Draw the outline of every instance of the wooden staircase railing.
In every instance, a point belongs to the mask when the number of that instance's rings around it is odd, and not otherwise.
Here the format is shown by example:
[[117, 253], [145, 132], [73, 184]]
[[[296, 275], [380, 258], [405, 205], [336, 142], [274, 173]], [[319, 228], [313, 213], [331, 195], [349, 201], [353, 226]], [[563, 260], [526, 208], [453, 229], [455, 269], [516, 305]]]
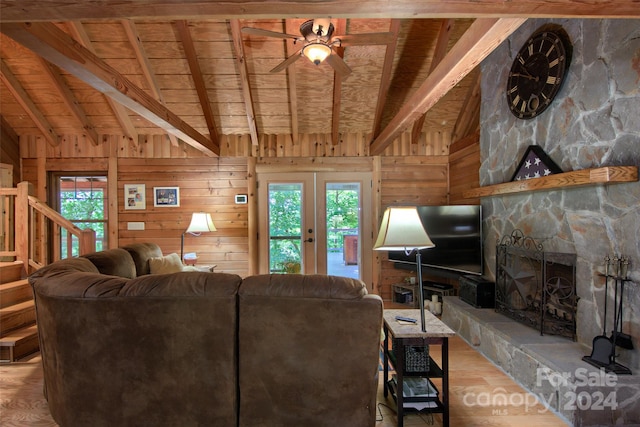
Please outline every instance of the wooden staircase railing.
[[65, 245], [67, 257], [72, 257], [72, 248], [75, 238], [79, 245], [79, 255], [95, 252], [96, 245], [95, 231], [90, 229], [82, 230], [66, 219], [59, 213], [34, 196], [34, 186], [28, 182], [21, 182], [14, 188], [0, 188], [0, 194], [3, 216], [2, 220], [3, 238], [0, 253], [0, 258], [4, 259], [8, 257], [14, 260], [23, 262], [25, 276], [35, 270], [62, 258], [61, 243], [66, 239]]
[[[27, 182], [22, 182], [15, 188], [0, 188], [0, 209], [2, 216], [0, 229], [0, 362], [13, 362], [36, 352], [39, 348], [33, 295], [26, 277], [35, 270], [62, 258], [63, 252], [69, 257], [75, 255], [72, 250], [74, 241], [78, 241], [78, 256], [95, 251], [95, 232], [91, 230], [81, 230], [54, 210], [33, 196], [33, 186]], [[61, 245], [64, 241], [66, 251], [61, 251]]]

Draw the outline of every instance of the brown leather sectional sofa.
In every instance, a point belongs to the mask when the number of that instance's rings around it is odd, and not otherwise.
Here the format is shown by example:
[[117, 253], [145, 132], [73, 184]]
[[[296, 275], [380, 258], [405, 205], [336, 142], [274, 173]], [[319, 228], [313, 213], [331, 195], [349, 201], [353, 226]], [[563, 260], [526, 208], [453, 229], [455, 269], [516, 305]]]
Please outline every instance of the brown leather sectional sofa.
[[377, 295], [368, 295], [363, 282], [341, 277], [313, 275], [262, 275], [243, 278], [233, 274], [202, 272], [180, 272], [168, 274], [150, 274], [148, 258], [163, 256], [157, 244], [143, 243], [52, 263], [29, 276], [35, 295], [46, 395], [53, 418], [62, 426], [270, 426], [375, 426], [382, 302]]

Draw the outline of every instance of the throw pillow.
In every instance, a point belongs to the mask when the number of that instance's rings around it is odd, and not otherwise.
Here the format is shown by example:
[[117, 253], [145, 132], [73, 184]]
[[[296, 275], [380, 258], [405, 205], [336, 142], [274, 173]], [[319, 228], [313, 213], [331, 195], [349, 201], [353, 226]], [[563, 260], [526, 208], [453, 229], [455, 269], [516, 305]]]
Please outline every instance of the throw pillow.
[[165, 274], [179, 272], [183, 271], [183, 266], [179, 254], [174, 253], [161, 257], [153, 257], [149, 258], [149, 265], [151, 274]]

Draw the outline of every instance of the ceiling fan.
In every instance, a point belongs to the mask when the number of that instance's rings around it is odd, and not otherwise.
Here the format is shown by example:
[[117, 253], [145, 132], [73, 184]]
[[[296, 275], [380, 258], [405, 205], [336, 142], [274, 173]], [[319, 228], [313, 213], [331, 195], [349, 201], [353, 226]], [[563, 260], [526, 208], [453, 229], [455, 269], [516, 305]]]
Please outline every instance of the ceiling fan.
[[242, 32], [253, 35], [295, 40], [294, 44], [300, 42], [305, 44], [299, 50], [269, 72], [275, 73], [285, 69], [303, 56], [307, 57], [314, 65], [319, 65], [325, 61], [344, 79], [353, 71], [335, 51], [334, 48], [347, 46], [382, 45], [390, 43], [393, 39], [393, 34], [389, 32], [345, 35], [334, 35], [335, 28], [328, 18], [307, 20], [300, 27], [300, 35], [295, 35], [248, 27], [242, 28]]

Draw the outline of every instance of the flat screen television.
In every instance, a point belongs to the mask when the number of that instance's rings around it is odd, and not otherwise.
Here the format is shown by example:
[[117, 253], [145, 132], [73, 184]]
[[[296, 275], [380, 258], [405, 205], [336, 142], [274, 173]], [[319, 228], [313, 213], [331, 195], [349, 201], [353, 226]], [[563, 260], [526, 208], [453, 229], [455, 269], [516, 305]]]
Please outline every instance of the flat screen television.
[[[483, 271], [482, 220], [482, 209], [480, 205], [452, 205], [450, 206], [418, 206], [418, 212], [427, 233], [435, 245], [434, 248], [421, 250], [422, 257], [421, 263], [424, 267], [428, 267], [466, 274], [482, 275]], [[407, 256], [404, 251], [389, 251], [389, 260], [398, 263], [415, 264], [415, 252]]]

